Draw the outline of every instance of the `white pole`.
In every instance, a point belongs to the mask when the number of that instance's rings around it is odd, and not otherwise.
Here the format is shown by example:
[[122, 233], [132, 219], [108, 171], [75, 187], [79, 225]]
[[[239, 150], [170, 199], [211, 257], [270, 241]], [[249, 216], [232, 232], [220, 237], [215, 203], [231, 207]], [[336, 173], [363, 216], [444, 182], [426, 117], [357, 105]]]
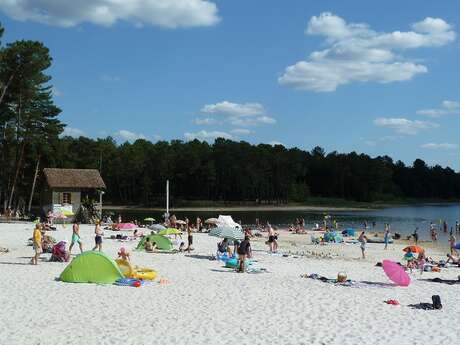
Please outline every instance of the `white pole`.
[[169, 219], [169, 180], [167, 180], [166, 183], [166, 214]]

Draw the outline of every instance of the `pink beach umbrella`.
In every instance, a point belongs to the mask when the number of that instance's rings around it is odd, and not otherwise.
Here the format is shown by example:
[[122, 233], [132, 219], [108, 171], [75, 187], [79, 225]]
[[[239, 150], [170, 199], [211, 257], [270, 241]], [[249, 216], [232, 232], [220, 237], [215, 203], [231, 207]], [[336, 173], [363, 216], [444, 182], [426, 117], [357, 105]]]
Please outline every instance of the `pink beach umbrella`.
[[120, 230], [130, 230], [138, 228], [136, 227], [138, 226], [132, 223], [120, 223], [118, 224], [117, 225], [117, 229]]
[[382, 266], [384, 271], [390, 280], [394, 282], [396, 285], [403, 286], [409, 286], [409, 285], [411, 281], [409, 276], [401, 266], [394, 262], [390, 260], [383, 260]]

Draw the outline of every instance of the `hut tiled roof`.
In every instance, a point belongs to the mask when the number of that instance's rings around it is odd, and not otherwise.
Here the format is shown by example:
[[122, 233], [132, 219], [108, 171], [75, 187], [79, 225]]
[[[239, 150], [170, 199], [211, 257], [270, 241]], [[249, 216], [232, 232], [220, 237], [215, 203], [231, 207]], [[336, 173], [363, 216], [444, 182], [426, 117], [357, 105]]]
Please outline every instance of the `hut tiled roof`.
[[105, 189], [106, 186], [98, 170], [94, 169], [67, 169], [49, 168], [45, 168], [43, 171], [47, 183], [49, 187], [54, 188], [62, 188], [101, 189]]

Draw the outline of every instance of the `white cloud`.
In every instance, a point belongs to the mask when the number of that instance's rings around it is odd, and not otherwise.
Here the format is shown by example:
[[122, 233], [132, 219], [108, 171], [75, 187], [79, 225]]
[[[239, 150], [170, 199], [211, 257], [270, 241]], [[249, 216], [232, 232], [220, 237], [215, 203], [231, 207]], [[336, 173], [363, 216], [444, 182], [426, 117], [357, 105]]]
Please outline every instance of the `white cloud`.
[[366, 145], [373, 147], [377, 146], [380, 143], [385, 143], [394, 141], [402, 137], [398, 136], [384, 136], [379, 138], [367, 140], [365, 138], [361, 138], [359, 139], [363, 140]]
[[413, 120], [409, 120], [405, 118], [379, 118], [373, 121], [376, 126], [383, 127], [392, 129], [400, 134], [407, 135], [416, 135], [419, 131], [431, 129], [439, 127], [439, 124], [426, 121]]
[[429, 17], [412, 25], [412, 31], [384, 33], [371, 30], [367, 24], [359, 23], [348, 23], [342, 18], [331, 13], [324, 12], [319, 16], [313, 16], [310, 20], [306, 31], [306, 35], [318, 35], [326, 37], [327, 49], [311, 53], [308, 59], [287, 67], [282, 75], [278, 80], [281, 85], [286, 85], [299, 89], [320, 92], [332, 92], [339, 86], [355, 82], [371, 82], [386, 83], [411, 80], [415, 75], [428, 72], [427, 67], [408, 60], [400, 55], [404, 50], [426, 47], [437, 47], [445, 45], [455, 40], [456, 34], [451, 26], [442, 19]]
[[61, 137], [68, 136], [72, 137], [77, 138], [81, 136], [85, 136], [85, 132], [83, 130], [66, 126], [61, 134]]
[[133, 142], [139, 139], [147, 139], [145, 135], [139, 133], [135, 133], [127, 130], [122, 129], [114, 133], [114, 136], [121, 141], [125, 142], [126, 141]]
[[447, 150], [451, 150], [456, 149], [460, 146], [456, 144], [446, 143], [428, 143], [426, 144], [421, 145], [421, 148], [428, 149], [433, 149], [438, 150], [436, 149]]
[[234, 137], [230, 134], [225, 132], [219, 131], [210, 131], [202, 130], [194, 133], [192, 132], [186, 132], [184, 135], [185, 139], [190, 141], [191, 140], [197, 139], [201, 141], [211, 141], [217, 138], [231, 139]]
[[194, 121], [195, 124], [198, 125], [214, 125], [218, 123], [218, 121], [216, 119], [208, 117], [204, 118], [196, 118]]
[[264, 114], [265, 110], [262, 104], [258, 103], [246, 103], [240, 104], [227, 101], [224, 101], [219, 103], [206, 105], [201, 109], [201, 113], [212, 114], [224, 115], [231, 116], [251, 116]]
[[0, 10], [14, 19], [22, 21], [31, 21], [66, 27], [71, 27], [86, 22], [98, 25], [109, 26], [121, 21], [129, 22], [138, 27], [145, 25], [152, 25], [169, 28], [205, 26], [210, 26], [219, 22], [218, 12], [216, 4], [209, 0], [80, 0], [76, 1], [54, 0], [2, 0], [0, 4]]
[[442, 106], [447, 109], [450, 110], [459, 110], [460, 108], [460, 102], [454, 101], [446, 100], [442, 102]]
[[425, 109], [419, 110], [416, 112], [417, 114], [431, 117], [435, 118], [440, 117], [444, 115], [460, 114], [460, 103], [456, 101], [446, 100], [444, 100], [441, 104], [441, 108], [429, 109]]
[[[272, 117], [266, 115], [266, 111], [263, 105], [259, 103], [236, 103], [227, 101], [223, 101], [218, 103], [205, 105], [201, 110], [202, 113], [213, 116], [218, 116], [222, 121], [218, 121], [217, 119], [208, 117], [204, 119], [199, 119], [200, 124], [208, 124], [227, 123], [236, 127], [245, 127], [271, 124], [275, 124], [276, 120]], [[196, 119], [195, 123], [199, 124]], [[216, 121], [211, 121], [213, 119]]]
[[236, 128], [238, 129], [234, 129], [230, 131], [232, 133], [236, 135], [248, 135], [254, 133], [250, 130], [245, 128]]

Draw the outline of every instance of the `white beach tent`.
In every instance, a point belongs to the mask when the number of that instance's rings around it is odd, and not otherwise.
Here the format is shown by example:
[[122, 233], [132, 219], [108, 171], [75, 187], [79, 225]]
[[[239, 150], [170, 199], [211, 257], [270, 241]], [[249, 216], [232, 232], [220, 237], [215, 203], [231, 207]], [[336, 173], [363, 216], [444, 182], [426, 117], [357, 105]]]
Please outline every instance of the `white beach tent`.
[[217, 225], [220, 226], [225, 226], [235, 228], [241, 230], [243, 230], [242, 229], [241, 225], [237, 223], [233, 220], [231, 216], [227, 215], [219, 215], [218, 219], [217, 220]]

